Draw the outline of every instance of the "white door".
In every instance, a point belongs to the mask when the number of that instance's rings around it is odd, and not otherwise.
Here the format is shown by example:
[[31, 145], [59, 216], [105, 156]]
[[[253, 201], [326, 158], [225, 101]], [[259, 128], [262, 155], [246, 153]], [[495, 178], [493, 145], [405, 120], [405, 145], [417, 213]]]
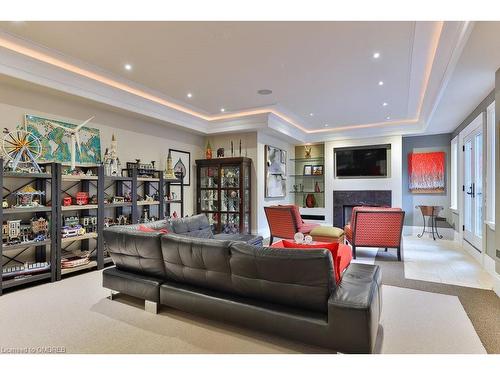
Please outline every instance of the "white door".
[[464, 239], [480, 251], [482, 247], [483, 225], [483, 135], [482, 126], [479, 126], [470, 133], [464, 139], [464, 184], [463, 188], [464, 200]]

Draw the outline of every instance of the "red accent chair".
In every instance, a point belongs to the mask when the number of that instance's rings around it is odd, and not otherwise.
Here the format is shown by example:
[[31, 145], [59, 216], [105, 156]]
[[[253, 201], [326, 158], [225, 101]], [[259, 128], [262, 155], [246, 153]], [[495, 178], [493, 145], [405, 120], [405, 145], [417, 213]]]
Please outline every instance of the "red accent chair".
[[353, 253], [353, 258], [356, 259], [356, 247], [372, 247], [385, 248], [385, 252], [389, 248], [396, 248], [397, 252], [398, 260], [401, 261], [401, 249], [402, 231], [405, 212], [399, 208], [365, 207], [362, 206], [353, 208], [351, 221], [344, 229], [347, 242], [351, 244]]
[[312, 229], [313, 229], [321, 225], [320, 224], [314, 223], [304, 223], [301, 217], [298, 207], [294, 205], [280, 205], [276, 206], [270, 206], [264, 207], [265, 212], [270, 230], [270, 240], [269, 245], [273, 244], [274, 237], [285, 239], [293, 239], [296, 232], [301, 232], [305, 235], [310, 233]]

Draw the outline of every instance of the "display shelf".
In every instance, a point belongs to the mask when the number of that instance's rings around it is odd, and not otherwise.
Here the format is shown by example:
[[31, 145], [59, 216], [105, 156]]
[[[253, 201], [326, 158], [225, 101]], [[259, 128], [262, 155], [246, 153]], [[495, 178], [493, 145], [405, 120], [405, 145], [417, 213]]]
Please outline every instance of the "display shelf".
[[180, 200], [165, 200], [165, 203], [168, 204], [182, 203], [182, 201]]
[[292, 174], [288, 176], [291, 177], [295, 177], [310, 178], [314, 178], [323, 179], [324, 177], [324, 175], [310, 175], [296, 174]]
[[132, 179], [132, 177], [120, 176], [106, 176], [104, 177], [106, 180], [115, 181], [131, 181]]
[[51, 279], [51, 272], [46, 272], [42, 273], [24, 276], [20, 278], [16, 278], [2, 281], [2, 288], [5, 289], [12, 288], [18, 286], [43, 280], [47, 280]]
[[52, 211], [52, 207], [43, 206], [40, 206], [36, 207], [23, 207], [25, 208], [19, 207], [3, 209], [3, 214], [8, 214], [29, 213], [48, 212]]
[[63, 211], [70, 211], [83, 210], [87, 210], [98, 209], [100, 205], [96, 204], [90, 204], [88, 205], [76, 205], [62, 206], [61, 209]]
[[98, 233], [94, 232], [91, 232], [87, 233], [83, 234], [85, 235], [75, 236], [71, 237], [61, 238], [61, 243], [68, 243], [70, 242], [83, 240], [92, 239], [98, 238]]
[[46, 239], [48, 240], [40, 241], [33, 241], [16, 244], [10, 245], [4, 244], [2, 245], [3, 251], [15, 250], [22, 249], [29, 247], [38, 246], [43, 246], [51, 244], [51, 239]]
[[61, 274], [64, 275], [70, 274], [76, 272], [84, 270], [87, 270], [91, 268], [97, 267], [97, 261], [91, 261], [87, 264], [71, 268], [62, 268], [61, 270]]
[[158, 205], [161, 203], [158, 201], [138, 201], [137, 204], [137, 206], [141, 206], [154, 205]]
[[155, 178], [143, 177], [139, 177], [138, 176], [137, 181], [144, 182], [159, 182], [160, 180], [160, 178]]
[[124, 207], [128, 207], [132, 206], [132, 202], [122, 202], [120, 203], [112, 203], [104, 204], [104, 208], [113, 208]]
[[43, 179], [51, 179], [52, 177], [53, 176], [49, 173], [28, 173], [8, 172], [4, 172], [4, 178], [22, 178]]
[[291, 191], [288, 193], [293, 194], [322, 194], [325, 192], [323, 191], [318, 191], [320, 192], [312, 191], [299, 191], [301, 192], [295, 191]]
[[85, 180], [92, 181], [96, 181], [98, 180], [98, 176], [74, 175], [63, 175], [61, 179], [63, 180], [61, 181], [80, 181]]
[[290, 159], [290, 161], [295, 162], [300, 162], [317, 161], [324, 161], [325, 158], [323, 157], [313, 157], [309, 158], [298, 158]]

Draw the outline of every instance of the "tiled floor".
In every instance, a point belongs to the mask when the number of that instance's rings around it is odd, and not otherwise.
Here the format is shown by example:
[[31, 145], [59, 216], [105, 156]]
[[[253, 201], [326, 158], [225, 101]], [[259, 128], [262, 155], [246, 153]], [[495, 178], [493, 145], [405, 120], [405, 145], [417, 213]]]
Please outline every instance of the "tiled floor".
[[404, 264], [405, 278], [433, 282], [485, 289], [492, 289], [494, 282], [492, 278], [480, 265], [475, 259], [462, 249], [458, 242], [445, 239], [433, 241], [432, 239], [424, 238], [419, 239], [415, 236], [404, 236]]

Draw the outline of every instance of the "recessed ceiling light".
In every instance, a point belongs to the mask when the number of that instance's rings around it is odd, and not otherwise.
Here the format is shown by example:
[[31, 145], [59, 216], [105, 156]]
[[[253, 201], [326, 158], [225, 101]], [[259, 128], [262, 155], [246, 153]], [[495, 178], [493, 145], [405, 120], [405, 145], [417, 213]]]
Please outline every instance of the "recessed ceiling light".
[[220, 110], [221, 112], [225, 112], [225, 108], [221, 108]]
[[324, 124], [324, 127], [328, 127], [330, 125], [328, 124]]
[[386, 120], [390, 120], [391, 118], [392, 117], [388, 116], [387, 115]]
[[313, 117], [314, 115], [315, 114], [311, 112], [310, 114], [309, 112], [309, 116]]
[[261, 89], [257, 91], [258, 94], [263, 95], [268, 95], [272, 94], [272, 90], [268, 89]]
[[375, 59], [378, 59], [380, 57], [380, 53], [379, 52], [375, 52], [373, 55], [374, 60]]
[[130, 64], [126, 64], [125, 63], [124, 68], [129, 71], [132, 70], [132, 65]]
[[192, 93], [187, 93], [187, 97], [190, 98], [192, 98], [193, 94], [192, 96]]
[[383, 104], [382, 104], [384, 107], [389, 105], [388, 104], [387, 102], [383, 102]]
[[383, 86], [384, 84], [384, 82], [383, 81], [379, 81], [378, 84], [379, 86]]

